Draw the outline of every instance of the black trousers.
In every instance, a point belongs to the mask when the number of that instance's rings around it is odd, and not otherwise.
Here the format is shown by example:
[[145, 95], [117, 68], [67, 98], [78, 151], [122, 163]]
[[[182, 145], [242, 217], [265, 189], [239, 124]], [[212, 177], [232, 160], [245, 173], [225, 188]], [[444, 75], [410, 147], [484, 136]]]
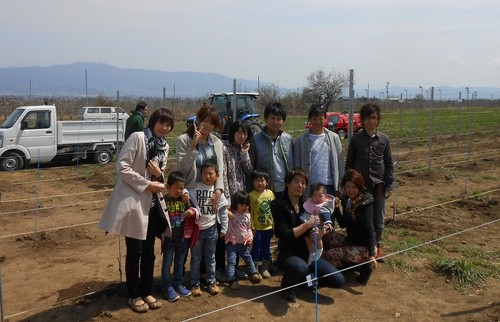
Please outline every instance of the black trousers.
[[156, 228], [158, 212], [157, 206], [150, 209], [146, 240], [141, 240], [128, 237], [125, 237], [126, 247], [127, 248], [125, 269], [126, 273], [126, 281], [128, 293], [130, 298], [145, 297], [152, 294], [152, 290], [155, 258], [154, 247], [156, 236]]

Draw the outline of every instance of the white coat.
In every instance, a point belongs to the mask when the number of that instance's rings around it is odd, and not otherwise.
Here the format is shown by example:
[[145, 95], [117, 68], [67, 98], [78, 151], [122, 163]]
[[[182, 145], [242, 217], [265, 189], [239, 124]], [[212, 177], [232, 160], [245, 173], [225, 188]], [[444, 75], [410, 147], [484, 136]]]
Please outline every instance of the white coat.
[[[146, 240], [149, 215], [152, 199], [152, 192], [146, 189], [151, 182], [151, 176], [146, 169], [147, 151], [144, 132], [134, 132], [126, 141], [119, 156], [116, 166], [117, 178], [115, 187], [102, 214], [98, 227], [112, 234], [121, 235], [132, 238], [142, 240]], [[160, 202], [159, 208], [163, 213], [169, 225], [163, 235], [171, 236], [171, 227], [164, 200], [163, 195], [159, 192], [157, 195]], [[161, 170], [165, 171], [166, 165], [165, 163]], [[167, 144], [166, 150], [168, 155], [169, 146]]]

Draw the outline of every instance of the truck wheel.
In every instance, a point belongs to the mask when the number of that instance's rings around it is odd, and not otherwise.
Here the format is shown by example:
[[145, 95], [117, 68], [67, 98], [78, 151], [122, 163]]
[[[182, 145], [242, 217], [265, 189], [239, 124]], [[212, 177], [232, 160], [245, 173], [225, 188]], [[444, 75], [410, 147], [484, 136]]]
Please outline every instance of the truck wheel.
[[107, 164], [112, 160], [113, 156], [111, 150], [107, 149], [99, 149], [94, 152], [94, 162], [101, 165]]
[[11, 171], [18, 170], [22, 169], [24, 165], [24, 161], [22, 157], [18, 153], [12, 152], [8, 152], [3, 156], [1, 157], [0, 168], [2, 170], [7, 171]]
[[339, 130], [337, 134], [339, 135], [340, 139], [345, 139], [347, 136], [346, 132], [343, 130]]

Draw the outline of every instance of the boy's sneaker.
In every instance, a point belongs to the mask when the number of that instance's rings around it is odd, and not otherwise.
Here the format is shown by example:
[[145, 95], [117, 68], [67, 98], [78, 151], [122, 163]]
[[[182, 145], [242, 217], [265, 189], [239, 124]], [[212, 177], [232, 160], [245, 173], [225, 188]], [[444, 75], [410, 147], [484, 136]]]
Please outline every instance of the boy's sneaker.
[[167, 288], [165, 296], [166, 298], [169, 302], [173, 302], [177, 301], [180, 297], [178, 293], [174, 290], [174, 288], [170, 286], [170, 287]]
[[249, 280], [252, 282], [256, 283], [260, 283], [262, 279], [261, 275], [257, 272], [255, 273], [254, 273], [249, 276]]
[[186, 297], [191, 295], [191, 291], [190, 291], [182, 285], [179, 285], [175, 287], [175, 288], [178, 294], [183, 297]]
[[236, 290], [240, 289], [240, 286], [237, 280], [234, 280], [229, 283], [229, 288], [232, 290]]
[[220, 293], [220, 289], [216, 284], [215, 282], [211, 282], [208, 286], [208, 293], [212, 295], [218, 295], [216, 294]]
[[194, 284], [196, 285], [192, 285], [191, 290], [191, 292], [192, 296], [197, 297], [202, 295], [202, 292], [199, 284]]

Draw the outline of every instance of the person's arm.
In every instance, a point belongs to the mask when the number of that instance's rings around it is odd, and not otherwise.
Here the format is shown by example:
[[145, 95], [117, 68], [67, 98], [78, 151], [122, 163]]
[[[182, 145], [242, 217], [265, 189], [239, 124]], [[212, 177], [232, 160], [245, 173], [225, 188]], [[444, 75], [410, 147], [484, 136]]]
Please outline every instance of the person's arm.
[[391, 196], [394, 182], [394, 166], [392, 156], [390, 141], [388, 137], [387, 138], [387, 143], [386, 147], [384, 151], [384, 167], [385, 167], [384, 171], [385, 193], [385, 197], [388, 198]]
[[363, 213], [361, 216], [362, 220], [361, 224], [363, 225], [364, 231], [368, 238], [368, 243], [367, 248], [368, 246], [369, 256], [371, 261], [370, 264], [373, 268], [377, 268], [376, 255], [376, 235], [374, 230], [373, 219], [373, 208], [371, 204], [363, 208]]
[[283, 240], [292, 240], [297, 238], [304, 234], [310, 228], [314, 227], [316, 219], [316, 225], [319, 225], [319, 217], [315, 216], [311, 216], [308, 221], [299, 225], [291, 228], [292, 224], [288, 217], [290, 216], [289, 210], [281, 203], [277, 202], [271, 202], [271, 210], [273, 217], [275, 232], [276, 237]]
[[[347, 153], [345, 165], [345, 170], [354, 169], [354, 168], [356, 161], [356, 148], [355, 137], [357, 136], [353, 136], [353, 137], [349, 143]], [[357, 134], [355, 135], [359, 135], [361, 134]]]
[[195, 161], [198, 155], [198, 151], [190, 147], [192, 140], [186, 135], [181, 135], [176, 142], [176, 169], [181, 172], [185, 175], [192, 170], [195, 165]]
[[[141, 144], [145, 145], [144, 141], [140, 135], [135, 131], [125, 143], [116, 163], [116, 170], [123, 182], [124, 182], [134, 189], [139, 193], [144, 192], [153, 182], [145, 177], [146, 173], [145, 161], [141, 160], [144, 165], [140, 165], [143, 169], [142, 173], [137, 172], [138, 166], [133, 166], [135, 161], [140, 158], [142, 153], [140, 153], [139, 149], [145, 149], [145, 146], [141, 146]], [[160, 187], [160, 182], [154, 182], [153, 186], [159, 189]]]

